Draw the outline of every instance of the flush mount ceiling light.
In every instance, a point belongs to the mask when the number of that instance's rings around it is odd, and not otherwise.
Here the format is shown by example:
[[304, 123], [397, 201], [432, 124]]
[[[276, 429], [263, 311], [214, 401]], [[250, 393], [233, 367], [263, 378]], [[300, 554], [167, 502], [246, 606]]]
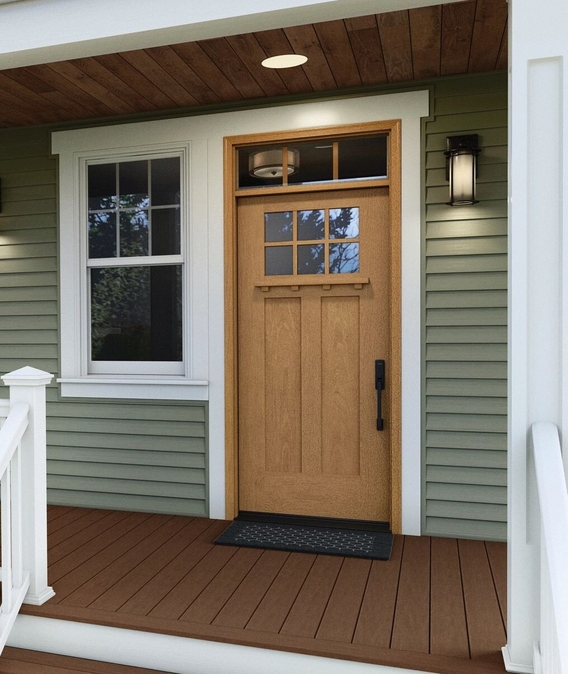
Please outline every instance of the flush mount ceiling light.
[[[281, 149], [273, 149], [252, 153], [249, 158], [249, 170], [250, 174], [258, 178], [270, 179], [275, 178], [279, 178], [283, 176], [283, 153]], [[287, 174], [291, 175], [297, 172], [299, 168], [299, 150], [288, 150], [286, 165]]]
[[300, 66], [301, 65], [307, 62], [308, 58], [304, 55], [291, 53], [293, 54], [283, 54], [267, 58], [262, 61], [261, 65], [267, 68], [278, 69], [282, 69]]
[[481, 150], [478, 146], [478, 134], [447, 137], [447, 148], [445, 152], [446, 158], [446, 178], [449, 182], [449, 200], [447, 204], [452, 206], [461, 205], [471, 205], [477, 203], [476, 194], [477, 160]]

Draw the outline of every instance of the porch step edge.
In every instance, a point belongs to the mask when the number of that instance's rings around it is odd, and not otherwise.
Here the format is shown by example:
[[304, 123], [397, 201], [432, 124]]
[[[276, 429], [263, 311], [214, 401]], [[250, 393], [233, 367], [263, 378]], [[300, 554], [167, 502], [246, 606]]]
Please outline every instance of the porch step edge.
[[39, 651], [151, 669], [170, 674], [220, 674], [227, 671], [227, 664], [230, 663], [231, 674], [288, 674], [292, 671], [296, 674], [417, 674], [418, 670], [371, 664], [217, 642], [62, 620], [20, 614], [17, 618], [7, 645], [18, 648]]

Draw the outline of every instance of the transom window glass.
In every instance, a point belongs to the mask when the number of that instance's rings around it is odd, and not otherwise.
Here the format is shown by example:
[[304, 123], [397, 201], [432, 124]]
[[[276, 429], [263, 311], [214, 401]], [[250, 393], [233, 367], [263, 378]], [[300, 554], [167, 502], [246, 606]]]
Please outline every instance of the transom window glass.
[[241, 148], [238, 152], [239, 171], [238, 176], [238, 189], [246, 189], [268, 187], [294, 186], [317, 183], [379, 179], [387, 179], [388, 149], [388, 134], [378, 134], [371, 136], [357, 136], [335, 139], [325, 139]]
[[359, 246], [359, 209], [355, 207], [274, 212], [265, 213], [265, 275], [339, 274], [360, 273]]
[[88, 164], [87, 171], [88, 283], [90, 295], [90, 358], [92, 371], [105, 371], [104, 362], [182, 362], [183, 307], [183, 258], [181, 254], [181, 160], [179, 156]]

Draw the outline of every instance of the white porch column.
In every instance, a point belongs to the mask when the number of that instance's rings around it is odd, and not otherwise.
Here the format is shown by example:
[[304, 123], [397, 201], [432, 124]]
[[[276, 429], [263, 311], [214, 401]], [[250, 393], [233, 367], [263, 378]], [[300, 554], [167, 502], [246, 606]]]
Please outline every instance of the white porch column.
[[29, 423], [21, 442], [23, 550], [23, 568], [30, 573], [30, 587], [23, 602], [38, 605], [42, 604], [55, 594], [53, 590], [47, 583], [47, 512], [46, 457], [46, 396], [45, 389], [52, 379], [52, 375], [31, 367], [25, 367], [1, 377], [5, 384], [10, 387], [10, 406], [20, 401], [29, 405]]
[[510, 47], [509, 178], [509, 411], [508, 516], [509, 526], [508, 609], [508, 645], [504, 650], [507, 669], [519, 672], [532, 671], [533, 644], [538, 638], [538, 525], [530, 519], [534, 508], [534, 493], [526, 484], [531, 482], [531, 464], [528, 443], [528, 428], [534, 421], [551, 421], [560, 427], [566, 466], [568, 427], [568, 180], [568, 85], [564, 62], [568, 54], [568, 3], [564, 0], [510, 0], [509, 40]]

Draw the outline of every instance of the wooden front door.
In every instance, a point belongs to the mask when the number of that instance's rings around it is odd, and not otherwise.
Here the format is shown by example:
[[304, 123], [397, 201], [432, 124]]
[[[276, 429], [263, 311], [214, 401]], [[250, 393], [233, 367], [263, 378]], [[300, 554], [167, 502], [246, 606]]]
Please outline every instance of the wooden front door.
[[391, 261], [388, 187], [246, 197], [238, 201], [238, 331], [239, 425], [239, 510], [380, 521], [390, 520], [389, 396], [383, 394], [384, 431], [377, 431], [377, 392], [375, 388], [375, 359], [385, 359], [387, 388], [389, 384]]

